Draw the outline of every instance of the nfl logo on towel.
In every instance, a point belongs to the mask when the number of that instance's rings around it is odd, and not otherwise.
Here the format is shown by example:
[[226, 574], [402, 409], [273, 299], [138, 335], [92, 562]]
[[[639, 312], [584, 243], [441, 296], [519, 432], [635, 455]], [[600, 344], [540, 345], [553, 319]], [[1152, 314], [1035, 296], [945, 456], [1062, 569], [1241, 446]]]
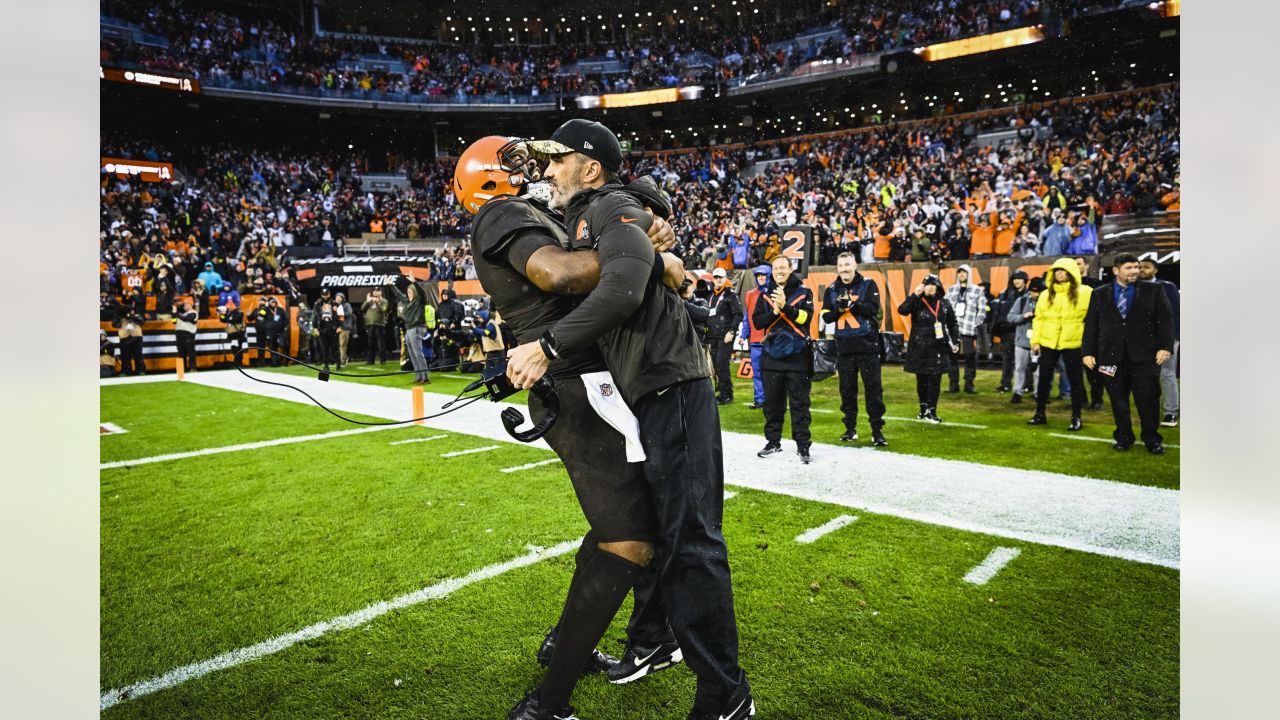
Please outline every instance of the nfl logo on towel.
[[604, 383], [599, 386], [601, 394], [605, 397], [609, 397], [613, 394], [614, 390], [611, 384], [607, 383]]

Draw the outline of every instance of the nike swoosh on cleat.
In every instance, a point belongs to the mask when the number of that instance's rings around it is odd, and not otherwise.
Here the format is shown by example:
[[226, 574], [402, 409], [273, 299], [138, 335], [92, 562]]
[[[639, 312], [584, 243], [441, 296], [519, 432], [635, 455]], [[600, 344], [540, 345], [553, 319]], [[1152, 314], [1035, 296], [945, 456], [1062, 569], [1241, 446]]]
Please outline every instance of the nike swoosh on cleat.
[[633, 660], [635, 666], [639, 667], [645, 662], [652, 658], [661, 648], [659, 647], [653, 651], [649, 654], [643, 658], [638, 657]]
[[719, 720], [731, 720], [745, 704], [748, 701], [744, 699], [739, 705], [739, 706], [729, 713], [729, 715], [723, 715], [719, 717]]

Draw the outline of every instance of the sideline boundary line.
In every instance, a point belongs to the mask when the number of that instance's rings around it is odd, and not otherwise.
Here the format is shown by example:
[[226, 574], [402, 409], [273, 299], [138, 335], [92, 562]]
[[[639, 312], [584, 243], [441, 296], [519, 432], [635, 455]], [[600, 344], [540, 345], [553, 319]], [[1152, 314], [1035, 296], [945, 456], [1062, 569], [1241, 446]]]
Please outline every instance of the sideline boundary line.
[[577, 549], [581, 543], [579, 539], [563, 542], [548, 549], [539, 549], [507, 561], [487, 566], [460, 578], [454, 578], [384, 601], [373, 604], [351, 613], [310, 625], [294, 632], [274, 637], [260, 643], [235, 650], [201, 661], [177, 668], [154, 678], [102, 693], [100, 697], [100, 711], [104, 711], [124, 701], [148, 695], [218, 671], [226, 669], [282, 651], [300, 642], [316, 638], [333, 631], [355, 628], [393, 611], [436, 599], [441, 599], [456, 591], [478, 582], [496, 577], [512, 570], [528, 566], [545, 559], [560, 556]]
[[392, 429], [404, 426], [377, 426], [302, 436], [298, 436], [190, 451], [126, 460], [109, 462], [100, 464], [99, 469], [104, 470], [142, 465], [161, 462], [226, 453], [258, 449], [268, 447], [329, 439]]
[[851, 524], [857, 520], [856, 516], [842, 514], [822, 525], [808, 530], [796, 536], [794, 540], [798, 543], [805, 544], [810, 544], [822, 537], [828, 534]]

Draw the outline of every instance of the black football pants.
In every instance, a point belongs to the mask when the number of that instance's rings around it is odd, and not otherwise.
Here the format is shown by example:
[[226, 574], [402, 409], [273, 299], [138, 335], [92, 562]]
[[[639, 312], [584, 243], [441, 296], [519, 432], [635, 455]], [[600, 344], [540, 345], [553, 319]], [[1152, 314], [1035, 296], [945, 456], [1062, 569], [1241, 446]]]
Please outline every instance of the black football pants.
[[808, 374], [802, 371], [782, 370], [767, 370], [764, 375], [764, 433], [767, 444], [780, 444], [782, 429], [788, 406], [790, 406], [792, 438], [799, 448], [808, 448], [811, 444], [810, 426], [811, 422], [810, 403], [811, 380]]
[[723, 342], [723, 336], [712, 338], [711, 349], [712, 365], [715, 376], [716, 395], [717, 399], [731, 401], [734, 395], [733, 380], [730, 370], [730, 365], [734, 344]]

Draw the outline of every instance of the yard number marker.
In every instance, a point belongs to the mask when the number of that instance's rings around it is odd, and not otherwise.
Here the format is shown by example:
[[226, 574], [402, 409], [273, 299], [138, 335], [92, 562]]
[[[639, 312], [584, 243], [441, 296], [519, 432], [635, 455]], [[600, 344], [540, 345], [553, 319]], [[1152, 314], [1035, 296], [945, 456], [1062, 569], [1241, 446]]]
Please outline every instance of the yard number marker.
[[964, 576], [963, 581], [976, 585], [984, 585], [994, 577], [1002, 568], [1021, 553], [1019, 548], [996, 547], [982, 563], [972, 569]]

